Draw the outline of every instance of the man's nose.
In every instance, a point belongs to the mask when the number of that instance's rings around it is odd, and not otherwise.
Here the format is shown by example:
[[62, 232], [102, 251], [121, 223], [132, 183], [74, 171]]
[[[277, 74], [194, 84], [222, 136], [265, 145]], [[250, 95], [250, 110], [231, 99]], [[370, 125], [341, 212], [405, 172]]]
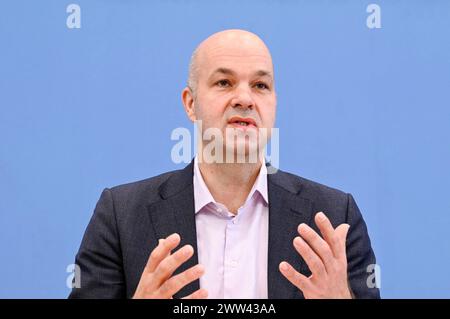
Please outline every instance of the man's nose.
[[233, 98], [231, 102], [232, 107], [237, 108], [248, 109], [252, 109], [254, 106], [254, 102], [252, 97], [250, 88], [246, 87], [238, 87], [235, 92], [235, 96]]

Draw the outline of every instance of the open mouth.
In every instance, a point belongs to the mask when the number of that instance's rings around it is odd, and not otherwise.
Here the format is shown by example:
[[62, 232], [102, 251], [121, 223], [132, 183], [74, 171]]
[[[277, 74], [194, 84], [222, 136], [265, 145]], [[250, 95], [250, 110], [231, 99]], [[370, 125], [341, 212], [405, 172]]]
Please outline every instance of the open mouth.
[[251, 118], [233, 117], [227, 122], [233, 126], [238, 127], [252, 127], [256, 128], [257, 126], [255, 120], [254, 120]]

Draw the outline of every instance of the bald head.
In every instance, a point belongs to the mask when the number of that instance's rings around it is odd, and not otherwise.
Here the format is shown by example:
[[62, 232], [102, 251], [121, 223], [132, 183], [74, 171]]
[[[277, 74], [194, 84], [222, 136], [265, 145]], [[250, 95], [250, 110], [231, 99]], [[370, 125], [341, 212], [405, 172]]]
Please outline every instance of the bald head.
[[231, 29], [218, 32], [205, 39], [194, 51], [191, 57], [189, 68], [188, 86], [195, 95], [197, 88], [198, 80], [202, 69], [206, 66], [211, 64], [214, 60], [214, 59], [226, 57], [258, 57], [270, 60], [271, 70], [273, 74], [273, 67], [271, 55], [265, 43], [255, 34], [248, 31], [236, 29]]

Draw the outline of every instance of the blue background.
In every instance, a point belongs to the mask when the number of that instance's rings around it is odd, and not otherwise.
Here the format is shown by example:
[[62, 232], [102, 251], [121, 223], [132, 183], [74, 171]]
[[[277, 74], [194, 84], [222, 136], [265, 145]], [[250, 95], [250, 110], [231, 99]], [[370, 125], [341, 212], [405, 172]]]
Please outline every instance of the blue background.
[[214, 32], [229, 28], [245, 28], [260, 35], [271, 49], [275, 65], [278, 104], [277, 125], [280, 129], [280, 168], [353, 194], [366, 220], [381, 271], [381, 291], [384, 298], [450, 297], [450, 144], [450, 1], [373, 1], [381, 6], [382, 29], [369, 29], [366, 25], [368, 1], [121, 1], [117, 0], [73, 1], [81, 6], [81, 29], [68, 29], [66, 8], [72, 1], [9, 1], [1, 2], [0, 42], [0, 297], [64, 298], [68, 295], [66, 266], [73, 262], [86, 226], [103, 188], [148, 177], [184, 166], [174, 164], [170, 158], [172, 129], [183, 126], [193, 130], [183, 111], [180, 94], [186, 80], [190, 54], [199, 42]]

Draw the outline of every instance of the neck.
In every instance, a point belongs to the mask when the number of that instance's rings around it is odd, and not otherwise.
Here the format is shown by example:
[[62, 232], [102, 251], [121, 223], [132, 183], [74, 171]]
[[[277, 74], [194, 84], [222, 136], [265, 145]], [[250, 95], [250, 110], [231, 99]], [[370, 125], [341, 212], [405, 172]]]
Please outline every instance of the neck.
[[262, 163], [259, 161], [255, 163], [206, 163], [202, 161], [198, 161], [199, 168], [206, 185], [216, 201], [226, 206], [231, 213], [236, 214], [238, 209], [243, 205], [255, 182], [258, 176]]

